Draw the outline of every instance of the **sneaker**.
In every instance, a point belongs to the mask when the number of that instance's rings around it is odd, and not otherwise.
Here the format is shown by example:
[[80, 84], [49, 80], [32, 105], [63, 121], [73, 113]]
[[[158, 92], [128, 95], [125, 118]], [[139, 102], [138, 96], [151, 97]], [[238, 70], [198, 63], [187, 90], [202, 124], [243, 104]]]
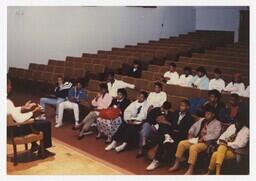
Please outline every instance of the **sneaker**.
[[64, 124], [62, 123], [57, 123], [55, 126], [55, 128], [58, 128], [62, 126]]
[[110, 144], [104, 149], [107, 151], [109, 151], [116, 148], [116, 141], [112, 141], [111, 144]]
[[35, 118], [35, 120], [46, 120], [46, 118], [45, 114], [43, 114]]
[[147, 171], [151, 171], [154, 170], [159, 167], [159, 161], [158, 161], [154, 159], [146, 169]]
[[124, 150], [126, 147], [127, 143], [123, 142], [125, 143], [123, 143], [115, 148], [116, 153], [117, 152], [120, 152]]

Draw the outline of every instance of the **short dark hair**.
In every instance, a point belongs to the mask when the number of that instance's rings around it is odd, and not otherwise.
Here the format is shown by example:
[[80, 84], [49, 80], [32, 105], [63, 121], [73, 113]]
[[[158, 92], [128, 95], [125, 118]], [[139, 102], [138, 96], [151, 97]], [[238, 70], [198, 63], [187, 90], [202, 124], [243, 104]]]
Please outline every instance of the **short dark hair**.
[[187, 66], [183, 68], [183, 71], [188, 71], [190, 75], [191, 73], [192, 75], [192, 69], [189, 67]]
[[244, 111], [238, 110], [238, 113], [235, 119], [235, 122], [239, 122], [243, 125], [249, 127], [249, 111]]
[[206, 74], [206, 69], [202, 66], [199, 67], [195, 70], [198, 72], [202, 72], [200, 73]]
[[163, 87], [161, 83], [159, 82], [155, 82], [154, 85], [160, 87], [162, 90]]
[[189, 100], [185, 99], [184, 99], [179, 102], [184, 103], [188, 106], [190, 106], [190, 104]]
[[119, 93], [120, 93], [126, 97], [127, 97], [127, 91], [123, 88], [121, 88], [116, 91]]
[[83, 86], [81, 87], [84, 87], [84, 80], [82, 79], [76, 79], [75, 81], [75, 85], [79, 83]]
[[218, 90], [214, 89], [209, 91], [208, 92], [208, 96], [209, 96], [213, 95], [219, 99], [221, 98], [221, 94]]
[[114, 71], [108, 71], [107, 74], [107, 76], [111, 76], [114, 77], [115, 75]]
[[204, 111], [206, 112], [210, 112], [215, 114], [216, 116], [216, 109], [212, 106], [208, 104], [204, 107]]
[[173, 62], [168, 65], [171, 66], [172, 66], [176, 68], [176, 63]]
[[238, 102], [240, 97], [239, 96], [238, 94], [234, 93], [233, 94], [229, 95], [237, 101], [235, 102]]
[[143, 95], [146, 100], [148, 96], [148, 93], [145, 91], [141, 91], [138, 93]]
[[162, 106], [164, 109], [168, 110], [172, 108], [172, 106], [171, 102], [165, 101]]
[[140, 60], [137, 60], [137, 59], [133, 61], [133, 64], [136, 64], [140, 66], [141, 64]]
[[108, 92], [108, 87], [106, 83], [100, 83], [99, 86], [100, 89], [106, 89]]
[[222, 72], [219, 68], [215, 68], [214, 71], [214, 73], [218, 74], [222, 74]]

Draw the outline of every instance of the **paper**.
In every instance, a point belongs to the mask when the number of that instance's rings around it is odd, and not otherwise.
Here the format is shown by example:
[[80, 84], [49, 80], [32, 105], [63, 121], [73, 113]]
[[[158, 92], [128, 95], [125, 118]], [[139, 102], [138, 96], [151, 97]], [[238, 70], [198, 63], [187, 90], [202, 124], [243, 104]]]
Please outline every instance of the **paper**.
[[198, 137], [196, 138], [192, 138], [188, 140], [191, 144], [197, 144], [198, 142]]

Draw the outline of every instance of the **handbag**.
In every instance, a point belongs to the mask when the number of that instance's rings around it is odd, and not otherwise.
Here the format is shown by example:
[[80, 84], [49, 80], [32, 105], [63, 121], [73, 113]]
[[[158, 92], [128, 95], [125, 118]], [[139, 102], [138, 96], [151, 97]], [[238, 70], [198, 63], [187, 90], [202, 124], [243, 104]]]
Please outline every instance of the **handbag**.
[[108, 119], [112, 120], [117, 118], [118, 116], [119, 118], [120, 113], [120, 109], [111, 107], [112, 108], [103, 109], [100, 111], [99, 116], [100, 117], [104, 119]]

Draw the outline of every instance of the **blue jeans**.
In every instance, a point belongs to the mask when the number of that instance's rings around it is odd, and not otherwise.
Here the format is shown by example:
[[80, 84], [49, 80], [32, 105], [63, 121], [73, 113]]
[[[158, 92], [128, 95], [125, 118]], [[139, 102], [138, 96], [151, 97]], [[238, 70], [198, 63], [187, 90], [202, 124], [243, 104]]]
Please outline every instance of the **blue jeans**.
[[56, 115], [58, 115], [58, 105], [64, 101], [66, 100], [63, 98], [40, 98], [40, 104], [43, 108], [45, 111], [46, 104], [51, 105], [57, 106], [56, 107]]
[[142, 124], [142, 127], [140, 133], [140, 140], [139, 145], [141, 146], [145, 146], [146, 142], [146, 141], [153, 133], [152, 127], [150, 123], [146, 122]]

